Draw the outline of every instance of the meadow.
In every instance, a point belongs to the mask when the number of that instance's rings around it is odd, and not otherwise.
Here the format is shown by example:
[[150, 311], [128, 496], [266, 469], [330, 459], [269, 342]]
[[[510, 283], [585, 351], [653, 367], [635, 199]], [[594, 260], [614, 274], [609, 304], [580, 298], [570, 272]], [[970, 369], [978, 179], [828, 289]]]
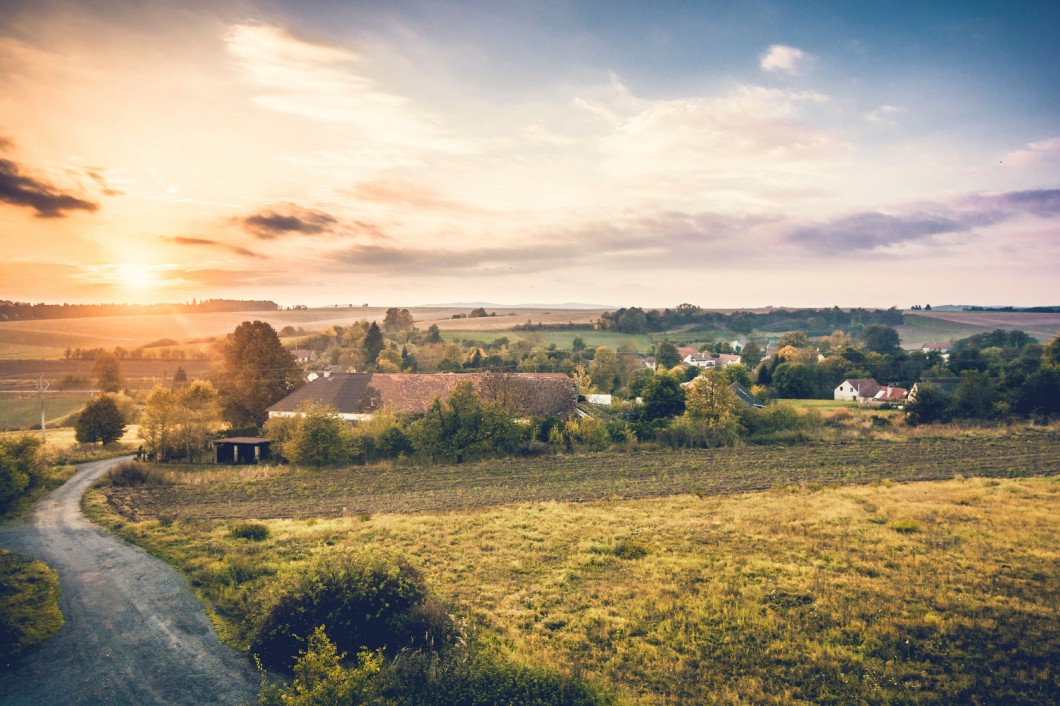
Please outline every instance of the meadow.
[[[518, 662], [556, 667], [613, 688], [629, 704], [804, 703], [1048, 703], [1058, 695], [1055, 668], [1060, 652], [1060, 521], [1056, 514], [1060, 438], [1051, 435], [936, 445], [872, 441], [845, 456], [840, 448], [739, 450], [688, 454], [507, 462], [507, 481], [487, 463], [458, 468], [321, 472], [213, 469], [174, 495], [172, 487], [98, 488], [85, 501], [91, 515], [185, 571], [209, 607], [224, 638], [245, 648], [247, 624], [272, 586], [295, 574], [315, 557], [347, 547], [373, 547], [410, 556], [465, 625]], [[256, 507], [268, 531], [249, 541], [237, 529]], [[334, 502], [340, 497], [351, 503], [344, 517]], [[924, 477], [948, 478], [944, 481], [893, 483]], [[375, 502], [360, 506], [352, 500], [376, 494]], [[252, 499], [238, 489], [257, 487]], [[925, 465], [906, 469], [918, 457]]]

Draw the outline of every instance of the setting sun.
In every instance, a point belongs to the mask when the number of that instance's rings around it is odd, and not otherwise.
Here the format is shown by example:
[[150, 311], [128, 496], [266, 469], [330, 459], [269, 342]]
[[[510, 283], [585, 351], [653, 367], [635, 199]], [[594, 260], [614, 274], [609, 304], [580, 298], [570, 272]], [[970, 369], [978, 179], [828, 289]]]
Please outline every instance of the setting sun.
[[157, 274], [152, 267], [138, 263], [124, 263], [115, 267], [115, 279], [118, 284], [132, 290], [143, 290], [156, 287], [159, 283]]

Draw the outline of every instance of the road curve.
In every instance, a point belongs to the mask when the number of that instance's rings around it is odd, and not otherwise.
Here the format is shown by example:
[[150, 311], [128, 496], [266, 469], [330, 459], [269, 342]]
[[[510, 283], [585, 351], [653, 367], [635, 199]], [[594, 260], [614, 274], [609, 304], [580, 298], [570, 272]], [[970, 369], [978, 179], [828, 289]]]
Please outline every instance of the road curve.
[[91, 524], [80, 510], [80, 498], [91, 482], [125, 458], [83, 464], [71, 480], [42, 499], [27, 519], [0, 527], [0, 545], [44, 561], [58, 572], [62, 593], [60, 605], [66, 623], [58, 635], [7, 667], [0, 665], [0, 702], [6, 705], [95, 704], [142, 706], [150, 704], [237, 704], [255, 701], [260, 678], [245, 656], [221, 643], [186, 580], [167, 565]]

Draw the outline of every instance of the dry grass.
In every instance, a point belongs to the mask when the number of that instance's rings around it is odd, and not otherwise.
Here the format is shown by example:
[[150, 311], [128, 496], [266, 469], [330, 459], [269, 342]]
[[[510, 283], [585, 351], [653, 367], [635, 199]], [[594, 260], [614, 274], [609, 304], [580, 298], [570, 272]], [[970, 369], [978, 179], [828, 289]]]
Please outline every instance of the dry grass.
[[[1045, 703], [1056, 700], [1060, 626], [1060, 519], [1055, 511], [1060, 484], [1056, 478], [984, 479], [835, 488], [813, 485], [722, 497], [679, 497], [586, 503], [546, 502], [440, 514], [386, 514], [325, 520], [271, 520], [263, 542], [233, 539], [229, 522], [212, 521], [123, 523], [110, 515], [124, 534], [183, 568], [211, 604], [227, 637], [238, 643], [259, 596], [285, 571], [296, 572], [315, 556], [346, 546], [378, 546], [412, 555], [456, 609], [517, 659], [576, 671], [598, 682], [614, 684], [635, 704], [792, 703]], [[96, 495], [92, 512], [106, 516], [106, 505]]]

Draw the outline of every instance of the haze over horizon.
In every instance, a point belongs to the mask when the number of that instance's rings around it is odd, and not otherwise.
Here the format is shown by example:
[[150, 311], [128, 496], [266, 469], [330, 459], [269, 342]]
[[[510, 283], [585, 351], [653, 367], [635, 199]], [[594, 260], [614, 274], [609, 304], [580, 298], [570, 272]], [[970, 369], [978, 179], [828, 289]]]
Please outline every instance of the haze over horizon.
[[904, 306], [915, 303], [1031, 306], [1057, 303], [1060, 251], [1060, 6], [1048, 2], [873, 5], [777, 2], [495, 2], [218, 0], [207, 2], [12, 0], [0, 8], [0, 299], [54, 302], [169, 302], [208, 298], [270, 299], [287, 305], [571, 302], [657, 307], [689, 302], [708, 308], [779, 306]]

